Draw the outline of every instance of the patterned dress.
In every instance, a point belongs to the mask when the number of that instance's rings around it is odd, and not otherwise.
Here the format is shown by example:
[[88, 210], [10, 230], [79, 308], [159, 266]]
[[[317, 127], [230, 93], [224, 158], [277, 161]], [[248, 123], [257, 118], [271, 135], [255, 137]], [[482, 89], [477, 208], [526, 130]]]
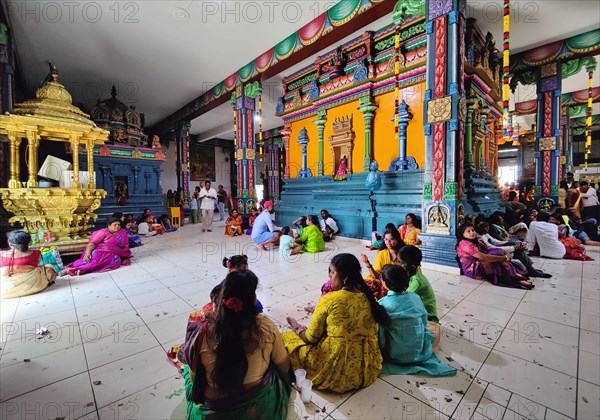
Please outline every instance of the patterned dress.
[[283, 332], [284, 345], [290, 354], [293, 369], [306, 369], [308, 379], [312, 380], [315, 388], [340, 393], [371, 385], [377, 378], [382, 366], [382, 358], [378, 343], [378, 325], [372, 315], [369, 303], [364, 294], [342, 290], [329, 293], [320, 299], [315, 309], [310, 325], [306, 331], [306, 337], [312, 344], [307, 344], [294, 332]]

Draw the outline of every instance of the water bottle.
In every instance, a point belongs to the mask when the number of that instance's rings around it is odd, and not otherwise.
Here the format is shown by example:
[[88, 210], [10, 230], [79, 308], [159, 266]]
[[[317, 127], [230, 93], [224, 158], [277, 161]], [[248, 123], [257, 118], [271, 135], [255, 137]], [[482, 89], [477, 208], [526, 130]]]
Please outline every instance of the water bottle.
[[37, 238], [38, 238], [38, 242], [42, 243], [43, 242], [45, 237], [44, 230], [41, 224], [38, 229], [38, 233]]

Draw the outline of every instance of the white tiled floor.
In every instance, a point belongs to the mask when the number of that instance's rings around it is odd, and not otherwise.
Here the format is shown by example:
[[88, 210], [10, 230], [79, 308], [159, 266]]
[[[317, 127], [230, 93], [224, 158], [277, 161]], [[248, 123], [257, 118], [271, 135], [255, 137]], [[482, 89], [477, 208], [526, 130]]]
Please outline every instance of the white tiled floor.
[[[221, 235], [221, 223], [214, 233], [201, 233], [198, 226], [188, 225], [177, 232], [146, 240], [145, 246], [135, 249], [133, 264], [113, 272], [58, 280], [57, 284], [38, 295], [1, 302], [0, 359], [0, 419], [76, 419], [147, 419], [186, 418], [182, 378], [166, 359], [165, 350], [183, 340], [187, 314], [208, 301], [210, 289], [225, 276], [221, 258], [242, 252], [249, 256], [251, 268], [261, 279], [258, 294], [267, 314], [283, 329], [287, 314], [309, 321], [303, 307], [318, 300], [322, 283], [327, 279], [327, 264], [336, 252], [364, 253], [364, 242], [338, 238], [321, 254], [284, 258], [273, 252], [259, 252], [248, 237], [230, 239]], [[304, 405], [294, 391], [288, 417], [292, 419], [326, 418], [355, 419], [401, 418], [406, 419], [524, 419], [600, 419], [600, 297], [599, 252], [590, 250], [595, 262], [558, 261], [535, 259], [536, 266], [554, 275], [553, 279], [536, 279], [534, 291], [506, 289], [455, 275], [425, 271], [436, 293], [443, 331], [438, 357], [459, 369], [456, 377], [440, 378], [383, 375], [369, 388], [343, 395], [316, 391], [311, 404]], [[35, 328], [47, 326], [51, 334], [41, 339], [36, 338]]]

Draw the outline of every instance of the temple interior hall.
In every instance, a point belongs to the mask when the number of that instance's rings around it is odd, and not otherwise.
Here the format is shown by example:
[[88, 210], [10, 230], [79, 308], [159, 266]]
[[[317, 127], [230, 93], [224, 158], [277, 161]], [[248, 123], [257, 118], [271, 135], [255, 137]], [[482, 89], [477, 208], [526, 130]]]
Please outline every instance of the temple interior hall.
[[[186, 0], [92, 1], [0, 0], [0, 419], [197, 419], [201, 418], [557, 420], [562, 419], [600, 419], [600, 12], [600, 2], [585, 0], [397, 0], [203, 1]], [[226, 365], [242, 348], [248, 361], [247, 377]], [[396, 328], [379, 319], [383, 307]], [[410, 360], [392, 356], [418, 352]], [[221, 381], [227, 371], [234, 386]], [[255, 344], [252, 330], [264, 335]]]

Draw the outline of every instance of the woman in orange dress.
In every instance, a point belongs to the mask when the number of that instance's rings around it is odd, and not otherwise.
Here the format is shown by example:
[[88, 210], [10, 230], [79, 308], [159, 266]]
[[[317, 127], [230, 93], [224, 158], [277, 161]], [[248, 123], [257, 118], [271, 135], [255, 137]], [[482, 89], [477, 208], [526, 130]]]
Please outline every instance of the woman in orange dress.
[[232, 237], [242, 235], [242, 216], [238, 214], [238, 211], [234, 209], [231, 214], [226, 220], [225, 234]]

